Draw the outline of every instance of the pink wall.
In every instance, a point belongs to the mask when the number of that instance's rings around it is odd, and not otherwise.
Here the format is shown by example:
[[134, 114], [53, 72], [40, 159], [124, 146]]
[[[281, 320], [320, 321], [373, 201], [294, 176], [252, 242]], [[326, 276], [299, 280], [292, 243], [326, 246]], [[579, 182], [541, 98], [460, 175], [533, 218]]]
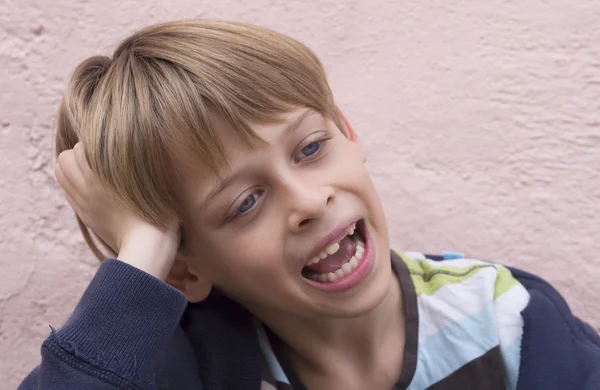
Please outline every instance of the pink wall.
[[90, 54], [107, 53], [120, 38], [148, 23], [193, 16], [237, 19], [269, 26], [304, 41], [320, 55], [328, 70], [338, 101], [358, 130], [369, 153], [369, 164], [387, 209], [393, 242], [398, 248], [433, 251], [454, 250], [534, 271], [550, 280], [567, 297], [574, 311], [600, 329], [600, 311], [594, 297], [600, 296], [600, 220], [600, 2], [592, 0], [565, 0], [514, 2], [354, 0], [153, 1], [133, 0], [76, 1], [66, 0], [1, 1], [0, 12], [0, 283], [0, 383], [12, 389], [38, 361], [41, 341], [68, 316], [98, 265], [79, 236], [72, 214], [53, 181], [52, 142], [55, 110], [66, 80], [75, 65]]

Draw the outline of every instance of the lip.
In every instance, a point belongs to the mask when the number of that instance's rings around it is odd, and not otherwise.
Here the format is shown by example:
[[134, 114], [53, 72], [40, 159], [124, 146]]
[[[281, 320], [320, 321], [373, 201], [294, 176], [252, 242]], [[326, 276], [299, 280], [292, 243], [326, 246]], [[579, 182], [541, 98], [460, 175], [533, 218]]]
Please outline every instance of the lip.
[[374, 267], [376, 255], [376, 251], [373, 239], [370, 234], [364, 221], [360, 220], [357, 226], [365, 240], [365, 251], [362, 259], [357, 268], [353, 270], [351, 274], [333, 282], [323, 283], [311, 280], [307, 278], [303, 278], [305, 281], [314, 287], [326, 292], [342, 292], [350, 289], [358, 285], [363, 280], [369, 276]]
[[359, 221], [359, 218], [353, 218], [350, 222], [346, 221], [340, 223], [333, 229], [322, 239], [319, 242], [306, 260], [306, 262], [319, 255], [323, 251], [330, 245], [334, 243], [338, 242], [348, 234], [348, 228]]

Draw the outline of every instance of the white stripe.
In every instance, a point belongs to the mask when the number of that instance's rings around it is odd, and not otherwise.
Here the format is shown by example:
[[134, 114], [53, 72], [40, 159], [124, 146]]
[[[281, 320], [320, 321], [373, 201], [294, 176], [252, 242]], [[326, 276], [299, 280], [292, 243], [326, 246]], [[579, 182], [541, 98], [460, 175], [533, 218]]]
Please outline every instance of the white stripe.
[[[431, 296], [421, 293], [417, 298], [419, 317], [419, 342], [423, 342], [429, 337], [443, 328], [481, 311], [485, 304], [493, 300], [495, 280], [497, 275], [496, 268], [491, 267], [478, 270], [469, 278], [459, 283], [447, 284], [440, 288]], [[493, 317], [488, 320], [493, 321]]]
[[404, 255], [416, 261], [423, 260], [425, 260], [426, 259], [424, 254], [420, 252], [400, 252]]
[[494, 264], [487, 262], [475, 259], [467, 259], [445, 260], [440, 261], [425, 259], [427, 260], [417, 260], [417, 262], [421, 261], [425, 261], [433, 267], [438, 268], [443, 267], [447, 267], [464, 268], [466, 269], [474, 266], [483, 265], [490, 265], [497, 266]]
[[496, 266], [497, 264], [492, 263], [476, 259], [466, 258], [458, 259], [436, 260], [427, 259], [424, 253], [418, 252], [399, 252], [410, 258], [417, 263], [424, 261], [433, 266], [434, 267], [443, 267], [448, 266], [460, 268], [467, 268], [471, 267], [475, 265], [492, 265]]
[[520, 312], [528, 305], [530, 297], [528, 292], [520, 283], [512, 287], [497, 298], [494, 303], [495, 316], [499, 331], [500, 346], [502, 350], [513, 343], [513, 341], [522, 335], [524, 322]]
[[524, 322], [520, 312], [528, 305], [530, 297], [529, 293], [521, 284], [517, 284], [498, 297], [495, 301], [494, 308], [499, 337], [501, 351], [505, 369], [506, 386], [507, 390], [515, 390], [516, 388], [520, 367], [521, 349], [521, 344]]

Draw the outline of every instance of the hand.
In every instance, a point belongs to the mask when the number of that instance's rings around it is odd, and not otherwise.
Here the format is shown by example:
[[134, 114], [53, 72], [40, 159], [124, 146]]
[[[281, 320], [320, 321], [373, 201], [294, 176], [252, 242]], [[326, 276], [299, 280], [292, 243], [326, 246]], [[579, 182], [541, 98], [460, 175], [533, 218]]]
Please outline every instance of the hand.
[[73, 149], [65, 150], [59, 155], [55, 171], [55, 175], [64, 192], [68, 202], [85, 225], [119, 255], [118, 259], [128, 263], [164, 281], [172, 267], [180, 241], [180, 234], [177, 221], [173, 221], [168, 228], [162, 229], [147, 222], [129, 208], [108, 189], [104, 186], [90, 168], [82, 145], [78, 142]]

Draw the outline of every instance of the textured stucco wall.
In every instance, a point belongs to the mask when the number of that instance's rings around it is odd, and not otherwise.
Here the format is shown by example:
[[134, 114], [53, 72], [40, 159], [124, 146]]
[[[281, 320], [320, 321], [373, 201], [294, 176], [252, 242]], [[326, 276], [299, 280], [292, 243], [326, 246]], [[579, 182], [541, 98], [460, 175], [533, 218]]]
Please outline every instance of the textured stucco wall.
[[450, 249], [528, 269], [550, 280], [567, 298], [575, 311], [600, 329], [600, 310], [594, 298], [600, 295], [600, 175], [600, 2], [593, 0], [508, 1], [480, 2], [461, 0], [408, 1], [326, 0], [176, 1], [112, 0], [96, 1], [46, 0], [0, 0], [0, 268], [0, 387], [13, 388], [38, 361], [41, 341], [49, 334], [48, 324], [59, 327], [71, 311], [97, 266], [79, 235], [71, 213], [52, 179], [52, 151], [54, 114], [67, 77], [75, 65], [89, 55], [108, 52], [118, 40], [135, 29], [149, 23], [192, 16], [237, 19], [266, 25], [303, 40], [319, 54], [328, 70], [339, 103], [356, 126], [369, 153], [369, 164], [387, 209], [393, 241], [398, 248], [434, 251]]

